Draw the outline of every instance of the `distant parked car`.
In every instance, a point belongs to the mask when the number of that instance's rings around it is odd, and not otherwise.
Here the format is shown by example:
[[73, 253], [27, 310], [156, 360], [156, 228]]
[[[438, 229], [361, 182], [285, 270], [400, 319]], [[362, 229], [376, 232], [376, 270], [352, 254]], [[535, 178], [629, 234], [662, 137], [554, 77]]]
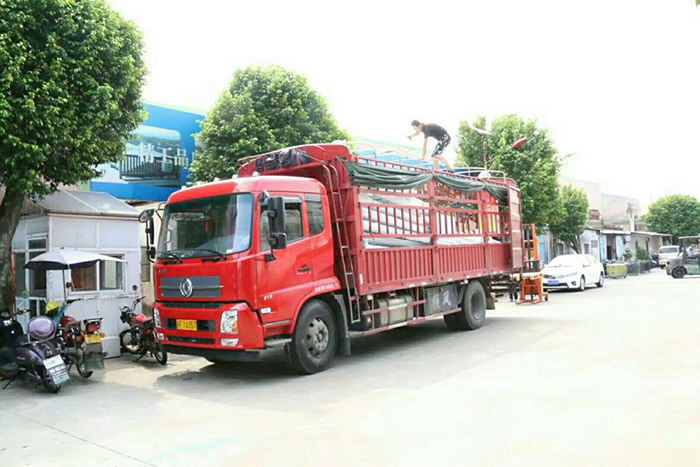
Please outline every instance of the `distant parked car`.
[[668, 263], [670, 259], [674, 258], [679, 256], [680, 252], [680, 247], [676, 245], [671, 246], [664, 246], [659, 249], [659, 267], [665, 268]]
[[544, 277], [544, 285], [546, 289], [575, 289], [581, 291], [585, 290], [586, 286], [594, 284], [599, 287], [603, 287], [605, 278], [603, 266], [594, 256], [583, 254], [572, 254], [568, 255], [562, 255], [555, 258], [543, 269]]

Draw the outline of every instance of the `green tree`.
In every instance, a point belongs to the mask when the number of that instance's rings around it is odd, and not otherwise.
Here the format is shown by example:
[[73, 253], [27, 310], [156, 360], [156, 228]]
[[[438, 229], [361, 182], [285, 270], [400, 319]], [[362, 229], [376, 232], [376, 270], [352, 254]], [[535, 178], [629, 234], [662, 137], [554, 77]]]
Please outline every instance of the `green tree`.
[[661, 198], [650, 205], [646, 218], [650, 230], [656, 232], [670, 234], [676, 237], [685, 236], [700, 235], [700, 202], [695, 197], [691, 196], [677, 194]]
[[560, 190], [559, 198], [560, 202], [560, 212], [550, 224], [550, 229], [555, 237], [573, 248], [577, 253], [581, 253], [580, 240], [580, 235], [584, 232], [586, 220], [588, 219], [588, 201], [584, 191], [570, 186], [563, 186]]
[[[466, 120], [460, 123], [457, 152], [458, 161], [473, 166], [484, 167], [483, 157], [486, 153], [490, 158], [488, 169], [502, 170], [517, 182], [522, 194], [522, 206], [524, 223], [533, 223], [541, 227], [555, 220], [558, 214], [558, 174], [562, 163], [547, 129], [538, 128], [535, 121], [526, 121], [515, 115], [507, 115], [494, 120], [490, 128], [491, 136], [482, 136], [471, 128]], [[471, 126], [485, 129], [487, 120], [483, 117], [478, 117]], [[524, 137], [528, 138], [528, 142], [519, 149], [512, 149], [512, 144]]]
[[0, 207], [0, 309], [11, 308], [14, 297], [10, 266], [11, 243], [25, 200], [50, 194], [62, 184], [75, 184], [95, 177], [97, 164], [118, 160], [124, 152], [124, 139], [142, 120], [140, 101], [145, 70], [142, 59], [142, 37], [134, 25], [117, 14], [102, 0], [0, 0], [0, 184], [6, 188]]
[[191, 168], [192, 177], [199, 181], [209, 181], [216, 177], [230, 177], [238, 171], [237, 163], [240, 158], [300, 144], [327, 142], [339, 139], [348, 139], [347, 134], [340, 129], [332, 116], [324, 99], [312, 89], [305, 77], [277, 66], [265, 67], [251, 67], [239, 70], [234, 75], [233, 80], [207, 115], [198, 138], [203, 144], [203, 150], [199, 152]]

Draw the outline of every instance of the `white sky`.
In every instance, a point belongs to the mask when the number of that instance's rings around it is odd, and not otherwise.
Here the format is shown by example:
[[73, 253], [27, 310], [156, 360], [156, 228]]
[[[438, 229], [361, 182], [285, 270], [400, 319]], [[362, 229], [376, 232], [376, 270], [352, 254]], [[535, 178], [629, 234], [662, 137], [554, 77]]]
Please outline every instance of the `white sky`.
[[118, 11], [138, 24], [145, 35], [148, 79], [144, 94], [145, 100], [207, 112], [240, 66], [278, 64], [306, 75], [314, 88], [325, 96], [337, 121], [353, 135], [406, 144], [412, 118], [443, 124], [454, 137], [460, 120], [483, 114], [490, 118], [509, 113], [536, 119], [550, 129], [561, 154], [576, 154], [565, 164], [564, 175], [602, 183], [604, 191], [641, 198], [644, 204], [664, 194], [679, 192], [700, 196], [700, 162], [698, 146], [700, 123], [700, 10], [692, 0], [596, 0], [569, 2], [560, 0], [404, 1], [400, 2], [366, 1], [238, 1], [110, 0]]

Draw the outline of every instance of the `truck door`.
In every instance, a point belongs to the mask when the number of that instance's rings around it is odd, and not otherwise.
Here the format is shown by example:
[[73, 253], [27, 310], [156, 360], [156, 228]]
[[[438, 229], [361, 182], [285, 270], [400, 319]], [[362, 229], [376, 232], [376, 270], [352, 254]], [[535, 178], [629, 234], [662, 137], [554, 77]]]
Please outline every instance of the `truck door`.
[[511, 256], [512, 268], [517, 269], [522, 268], [523, 264], [523, 245], [522, 222], [522, 217], [520, 191], [516, 188], [510, 185], [508, 189], [509, 197], [509, 222], [511, 237]]
[[[313, 251], [311, 247], [305, 206], [301, 197], [285, 197], [285, 232], [287, 236], [287, 249], [273, 251], [275, 260], [267, 261], [264, 254], [258, 255], [257, 268], [259, 306], [264, 323], [270, 329], [289, 324], [300, 301], [309, 294], [313, 285]], [[269, 254], [269, 226], [265, 206], [261, 206], [260, 215], [260, 238], [261, 252]]]

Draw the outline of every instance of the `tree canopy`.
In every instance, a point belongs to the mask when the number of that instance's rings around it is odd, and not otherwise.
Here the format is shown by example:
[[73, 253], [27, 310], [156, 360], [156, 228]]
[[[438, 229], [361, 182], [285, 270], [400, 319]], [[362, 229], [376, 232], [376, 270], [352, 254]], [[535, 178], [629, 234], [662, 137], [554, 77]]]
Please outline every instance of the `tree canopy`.
[[589, 206], [587, 198], [584, 191], [568, 185], [561, 187], [559, 196], [560, 204], [559, 208], [560, 212], [550, 224], [550, 228], [554, 236], [558, 239], [571, 246], [577, 253], [581, 253], [580, 242], [580, 235], [584, 232], [586, 220], [588, 219], [588, 210]]
[[[538, 128], [535, 121], [527, 121], [515, 115], [507, 115], [494, 120], [490, 128], [491, 135], [483, 136], [472, 129], [466, 120], [460, 123], [457, 153], [459, 162], [478, 167], [484, 167], [483, 157], [486, 153], [490, 158], [488, 169], [503, 170], [507, 176], [516, 180], [522, 193], [522, 201], [523, 219], [525, 223], [533, 223], [541, 227], [554, 221], [559, 213], [558, 208], [558, 176], [562, 161], [546, 128]], [[486, 117], [479, 117], [472, 122], [471, 127], [486, 129]], [[529, 141], [519, 149], [514, 149], [510, 146], [525, 136]]]
[[125, 20], [102, 0], [1, 0], [0, 5], [0, 185], [5, 185], [5, 194], [0, 205], [0, 291], [5, 307], [12, 303], [9, 258], [11, 243], [26, 198], [50, 194], [62, 184], [75, 184], [95, 177], [97, 164], [118, 160], [123, 155], [125, 138], [142, 120], [140, 100], [145, 71], [142, 55], [142, 36], [133, 23]]
[[202, 131], [198, 137], [204, 148], [199, 152], [191, 168], [192, 177], [199, 181], [209, 181], [216, 177], [229, 177], [236, 173], [238, 160], [244, 157], [268, 152], [277, 149], [301, 144], [327, 142], [348, 137], [338, 126], [330, 112], [324, 98], [312, 89], [304, 76], [277, 66], [264, 67], [250, 67], [236, 71], [233, 80], [210, 111], [202, 125]]
[[645, 218], [648, 224], [649, 229], [655, 232], [670, 234], [676, 237], [700, 235], [700, 202], [696, 198], [692, 196], [677, 194], [663, 197], [651, 204]]

